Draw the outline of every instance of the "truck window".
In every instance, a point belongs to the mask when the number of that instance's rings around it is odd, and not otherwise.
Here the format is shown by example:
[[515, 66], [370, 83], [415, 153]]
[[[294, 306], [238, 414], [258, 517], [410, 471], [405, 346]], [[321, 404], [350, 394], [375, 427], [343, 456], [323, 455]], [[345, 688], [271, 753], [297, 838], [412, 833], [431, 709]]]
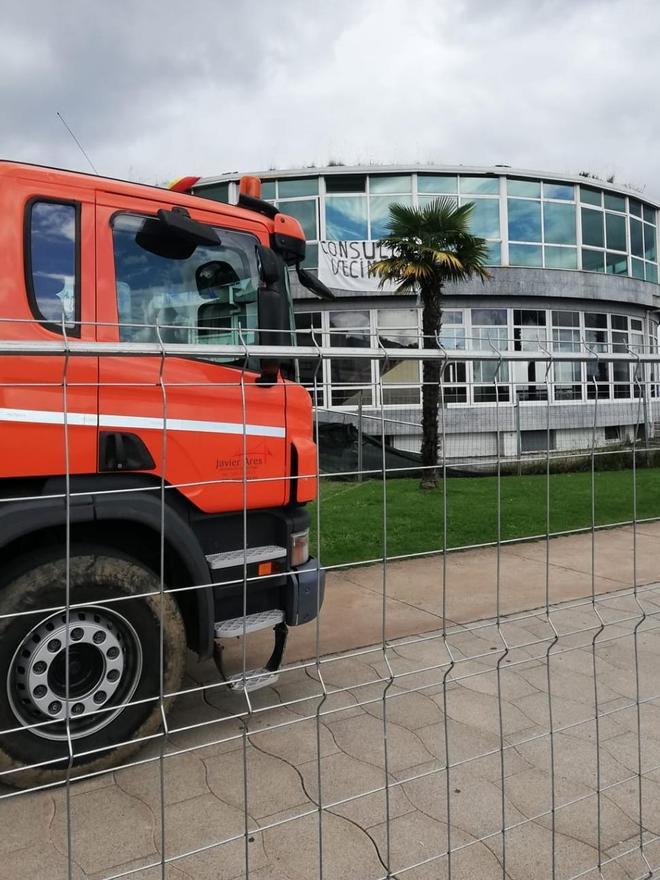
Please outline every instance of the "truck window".
[[256, 342], [258, 320], [257, 303], [259, 276], [256, 255], [256, 238], [249, 234], [219, 228], [220, 244], [216, 246], [198, 245], [191, 254], [173, 253], [167, 256], [159, 255], [143, 246], [141, 236], [146, 224], [154, 225], [153, 218], [119, 213], [112, 221], [120, 341], [158, 341], [158, 332], [164, 342], [198, 344], [236, 344]]
[[35, 317], [52, 325], [48, 328], [62, 332], [62, 323], [77, 336], [76, 322], [79, 318], [79, 289], [77, 265], [77, 250], [78, 208], [75, 204], [34, 200], [28, 206], [28, 239], [26, 246], [28, 292]]

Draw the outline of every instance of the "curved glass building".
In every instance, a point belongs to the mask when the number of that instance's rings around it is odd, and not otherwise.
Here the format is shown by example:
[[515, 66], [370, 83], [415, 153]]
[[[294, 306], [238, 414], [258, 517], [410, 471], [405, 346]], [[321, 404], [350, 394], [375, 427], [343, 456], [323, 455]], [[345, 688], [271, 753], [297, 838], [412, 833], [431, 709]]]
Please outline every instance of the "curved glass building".
[[[385, 234], [390, 203], [422, 205], [438, 197], [473, 203], [472, 231], [488, 240], [491, 280], [446, 285], [443, 301], [443, 343], [448, 349], [475, 349], [576, 351], [586, 345], [595, 353], [622, 352], [657, 346], [660, 293], [658, 282], [658, 204], [638, 193], [598, 179], [519, 170], [506, 167], [356, 167], [336, 166], [261, 173], [263, 197], [300, 221], [308, 239], [306, 267], [319, 272], [336, 294], [335, 302], [321, 302], [292, 280], [301, 344], [311, 331], [327, 345], [360, 345], [376, 339], [391, 347], [419, 346], [421, 315], [415, 296], [380, 290], [364, 270], [365, 261], [374, 256], [373, 242]], [[502, 455], [545, 449], [549, 414], [552, 449], [577, 450], [592, 445], [593, 407], [581, 405], [597, 399], [597, 432], [600, 445], [629, 441], [636, 424], [651, 438], [660, 419], [660, 401], [650, 366], [645, 368], [642, 399], [630, 365], [595, 358], [592, 364], [564, 362], [555, 366], [554, 383], [547, 389], [544, 365], [519, 360], [498, 374]], [[416, 452], [420, 442], [420, 365], [407, 361], [389, 364], [380, 390], [377, 363], [336, 361], [324, 364], [320, 405], [327, 421], [352, 422], [359, 408], [365, 431], [379, 434], [382, 425], [369, 417], [370, 408], [385, 406], [389, 442], [395, 447]], [[446, 379], [447, 415], [447, 454], [451, 457], [492, 456], [496, 451], [492, 365], [468, 361], [452, 365]], [[200, 180], [193, 189], [197, 194], [223, 201], [236, 202], [239, 173]]]

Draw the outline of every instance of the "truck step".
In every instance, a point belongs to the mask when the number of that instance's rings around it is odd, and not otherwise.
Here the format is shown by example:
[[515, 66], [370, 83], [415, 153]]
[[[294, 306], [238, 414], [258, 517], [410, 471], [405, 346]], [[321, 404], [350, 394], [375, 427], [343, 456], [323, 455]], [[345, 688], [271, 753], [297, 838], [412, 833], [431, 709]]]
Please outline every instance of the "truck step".
[[229, 688], [233, 691], [243, 690], [250, 692], [275, 684], [279, 678], [279, 674], [275, 671], [270, 671], [264, 668], [246, 670], [245, 678], [241, 672], [230, 676], [227, 680]]
[[287, 554], [286, 548], [278, 545], [263, 545], [265, 546], [249, 547], [246, 552], [242, 549], [226, 551], [207, 555], [206, 559], [211, 569], [216, 570], [241, 566], [247, 558], [247, 564], [252, 564], [285, 558]]
[[284, 611], [277, 609], [250, 614], [245, 617], [239, 617], [217, 622], [215, 624], [215, 638], [217, 639], [237, 637], [249, 633], [268, 628], [273, 628], [284, 621]]

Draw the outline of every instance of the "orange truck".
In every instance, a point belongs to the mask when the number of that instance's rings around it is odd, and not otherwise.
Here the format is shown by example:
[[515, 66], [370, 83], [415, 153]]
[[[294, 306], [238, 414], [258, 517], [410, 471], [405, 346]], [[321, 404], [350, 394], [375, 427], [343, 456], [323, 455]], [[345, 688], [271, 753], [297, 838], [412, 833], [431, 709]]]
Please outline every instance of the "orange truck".
[[[332, 295], [300, 267], [306, 245], [300, 224], [260, 199], [258, 179], [245, 178], [236, 207], [185, 194], [185, 183], [169, 190], [35, 166], [0, 161], [0, 772], [0, 781], [23, 787], [113, 767], [143, 742], [162, 733], [164, 717], [182, 683], [187, 646], [202, 660], [214, 655], [222, 674], [222, 641], [268, 627], [274, 629], [274, 652], [263, 668], [226, 677], [225, 687], [248, 690], [271, 683], [281, 662], [288, 628], [315, 619], [323, 600], [324, 572], [309, 554], [309, 515], [304, 505], [315, 498], [317, 465], [310, 394], [284, 375], [285, 362], [272, 349], [293, 343], [288, 270], [296, 266], [302, 283], [321, 296]], [[262, 360], [204, 349], [266, 344], [271, 349]]]

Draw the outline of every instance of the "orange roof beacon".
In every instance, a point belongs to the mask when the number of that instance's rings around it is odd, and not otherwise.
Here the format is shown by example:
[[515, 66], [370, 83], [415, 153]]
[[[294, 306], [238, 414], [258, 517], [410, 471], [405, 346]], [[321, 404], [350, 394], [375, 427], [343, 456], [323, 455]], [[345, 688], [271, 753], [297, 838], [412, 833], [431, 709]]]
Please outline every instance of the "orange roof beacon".
[[[330, 294], [300, 267], [306, 243], [298, 222], [260, 199], [258, 179], [246, 179], [237, 207], [186, 194], [196, 178], [187, 178], [170, 190], [46, 168], [0, 161], [0, 555], [0, 780], [23, 788], [112, 767], [163, 729], [163, 715], [181, 686], [187, 645], [202, 659], [214, 654], [226, 688], [250, 690], [273, 682], [282, 659], [288, 627], [313, 620], [323, 602], [324, 572], [308, 552], [309, 516], [304, 505], [317, 493], [317, 457], [312, 435], [312, 402], [306, 389], [285, 377], [294, 364], [272, 356], [274, 347], [293, 344], [287, 266], [296, 266], [302, 283], [322, 297]], [[274, 652], [263, 668], [225, 677], [222, 664], [222, 640], [267, 628], [274, 629]], [[267, 345], [269, 357], [259, 360], [235, 353], [238, 345]]]

